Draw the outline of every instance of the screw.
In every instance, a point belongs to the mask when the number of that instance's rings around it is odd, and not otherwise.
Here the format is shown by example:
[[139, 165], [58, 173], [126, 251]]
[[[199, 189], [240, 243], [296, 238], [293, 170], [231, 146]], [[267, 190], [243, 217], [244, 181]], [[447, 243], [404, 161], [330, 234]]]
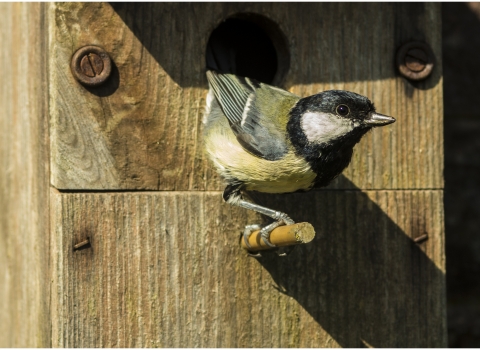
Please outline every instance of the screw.
[[87, 86], [98, 86], [104, 83], [110, 75], [111, 71], [111, 59], [105, 50], [97, 46], [84, 46], [75, 52], [71, 60], [71, 70], [75, 78], [81, 83]]
[[401, 74], [408, 79], [416, 81], [425, 79], [431, 74], [434, 64], [434, 55], [432, 49], [425, 43], [417, 41], [412, 41], [401, 46], [397, 53], [396, 60], [397, 66]]
[[424, 234], [420, 236], [415, 238], [414, 241], [415, 243], [419, 244], [427, 240], [428, 240], [428, 235], [426, 234]]
[[74, 245], [73, 249], [75, 250], [73, 251], [89, 248], [91, 247], [90, 240], [88, 237], [87, 239]]

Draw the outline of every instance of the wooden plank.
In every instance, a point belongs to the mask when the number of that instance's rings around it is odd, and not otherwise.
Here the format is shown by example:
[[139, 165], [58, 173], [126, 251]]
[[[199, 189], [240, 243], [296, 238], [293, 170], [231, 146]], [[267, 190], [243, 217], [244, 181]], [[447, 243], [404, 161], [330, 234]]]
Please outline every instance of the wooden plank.
[[[318, 191], [309, 193], [260, 197], [262, 203], [288, 212], [294, 220], [311, 222], [318, 234], [312, 243], [298, 247], [285, 259], [270, 254], [258, 260], [247, 256], [239, 244], [239, 235], [243, 225], [261, 221], [254, 213], [222, 204], [221, 192], [63, 193], [51, 190], [53, 271], [52, 310], [52, 346], [57, 347], [379, 347], [446, 347], [444, 226], [441, 190], [370, 191]], [[74, 251], [72, 246], [89, 237], [91, 248]], [[412, 239], [428, 233], [428, 240], [416, 245]]]
[[[347, 89], [372, 98], [379, 112], [397, 117], [397, 124], [371, 132], [356, 148], [352, 164], [330, 188], [397, 189], [437, 189], [443, 187], [442, 98], [440, 20], [440, 5], [429, 3], [321, 3], [300, 4], [248, 3], [178, 4], [170, 3], [116, 4], [115, 9], [106, 3], [63, 3], [52, 5], [50, 45], [51, 157], [52, 167], [51, 182], [58, 189], [220, 190], [221, 182], [206, 160], [202, 150], [202, 112], [206, 97], [205, 58], [206, 44], [211, 32], [223, 20], [237, 13], [255, 13], [265, 16], [278, 24], [286, 39], [290, 56], [290, 66], [281, 86], [304, 97], [328, 89]], [[87, 89], [78, 84], [70, 74], [70, 59], [75, 50], [87, 43], [102, 46], [111, 54], [116, 66], [111, 81], [102, 88]], [[437, 62], [432, 76], [423, 82], [411, 83], [397, 75], [394, 60], [397, 47], [410, 40], [426, 41], [432, 48]]]
[[0, 347], [51, 347], [49, 300], [50, 294], [49, 263], [49, 240], [47, 235], [49, 223], [49, 179], [48, 126], [46, 57], [43, 53], [47, 52], [45, 4], [0, 3], [0, 78], [0, 104], [1, 108], [0, 125], [0, 310]]

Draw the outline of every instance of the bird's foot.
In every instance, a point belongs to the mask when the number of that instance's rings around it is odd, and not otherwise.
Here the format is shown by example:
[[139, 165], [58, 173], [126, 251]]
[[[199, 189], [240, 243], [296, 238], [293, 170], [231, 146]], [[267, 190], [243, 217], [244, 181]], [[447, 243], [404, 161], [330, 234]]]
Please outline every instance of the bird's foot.
[[251, 225], [247, 225], [244, 230], [243, 237], [245, 243], [248, 248], [252, 248], [250, 244], [249, 243], [249, 238], [254, 231], [262, 229], [261, 228], [261, 226], [257, 224], [253, 224]]
[[274, 230], [279, 226], [286, 225], [293, 225], [295, 222], [286, 214], [279, 211], [278, 210], [275, 214], [274, 219], [277, 220], [266, 226], [260, 230], [260, 236], [261, 236], [264, 243], [270, 247], [274, 248], [278, 247], [270, 241], [270, 234]]
[[276, 221], [262, 228], [259, 224], [248, 225], [245, 227], [243, 235], [244, 241], [248, 248], [252, 248], [248, 240], [252, 233], [256, 230], [260, 230], [260, 234], [262, 239], [265, 244], [273, 248], [277, 246], [270, 241], [270, 235], [273, 230], [278, 227], [284, 225], [291, 225], [295, 223], [287, 214], [280, 212], [276, 212], [274, 217]]
[[275, 219], [279, 221], [283, 222], [284, 225], [291, 225], [296, 223], [285, 213], [280, 212], [276, 212], [276, 216]]
[[[254, 231], [262, 229], [261, 228], [261, 226], [257, 224], [253, 224], [251, 225], [247, 225], [244, 230], [243, 237], [245, 243], [248, 248], [252, 248], [250, 244], [249, 243], [249, 238]], [[259, 253], [251, 253], [249, 250], [248, 255], [251, 257], [258, 257], [256, 258], [263, 256]]]
[[[278, 220], [262, 228], [257, 224], [249, 225], [245, 226], [243, 237], [245, 243], [248, 248], [252, 248], [249, 242], [249, 238], [255, 230], [260, 230], [260, 235], [262, 239], [265, 244], [272, 248], [277, 248], [277, 246], [270, 241], [270, 235], [273, 230], [278, 227], [284, 225], [291, 225], [295, 223], [292, 219], [288, 217], [285, 213], [278, 212], [277, 218], [278, 216]], [[280, 256], [287, 256], [295, 247], [286, 247], [280, 251], [276, 252]], [[248, 255], [252, 257], [262, 257], [261, 253], [255, 253], [249, 252]]]
[[275, 248], [278, 247], [270, 241], [270, 235], [273, 230], [278, 227], [285, 223], [282, 222], [284, 221], [276, 221], [262, 228], [260, 232], [260, 235], [264, 243], [270, 247]]
[[271, 242], [270, 239], [270, 235], [273, 230], [278, 227], [284, 225], [291, 225], [295, 223], [287, 214], [280, 212], [276, 212], [275, 219], [278, 220], [262, 228], [260, 234], [262, 239], [265, 244], [275, 249], [276, 245]]

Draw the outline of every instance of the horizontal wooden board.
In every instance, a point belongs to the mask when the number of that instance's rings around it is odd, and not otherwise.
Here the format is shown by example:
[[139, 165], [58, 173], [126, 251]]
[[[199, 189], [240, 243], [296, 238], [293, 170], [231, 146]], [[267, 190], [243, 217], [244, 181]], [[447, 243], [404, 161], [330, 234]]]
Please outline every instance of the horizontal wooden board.
[[[446, 347], [445, 294], [445, 265], [443, 229], [442, 191], [320, 191], [303, 194], [264, 196], [257, 198], [265, 205], [288, 212], [294, 220], [311, 222], [317, 232], [313, 243], [297, 247], [286, 259], [269, 254], [258, 260], [247, 256], [239, 245], [239, 234], [244, 224], [262, 221], [254, 214], [222, 203], [221, 192], [105, 193], [62, 193], [52, 190], [52, 334], [54, 347], [426, 347]], [[88, 239], [91, 244], [74, 252], [73, 246]], [[412, 239], [428, 234], [428, 240], [416, 244]]]
[[[265, 16], [277, 24], [285, 39], [290, 64], [283, 79], [277, 77], [281, 86], [304, 97], [328, 89], [345, 89], [366, 95], [374, 102], [379, 112], [397, 117], [397, 124], [373, 131], [357, 145], [352, 163], [345, 173], [349, 181], [337, 180], [330, 188], [397, 189], [435, 189], [443, 187], [442, 95], [440, 23], [440, 5], [428, 3], [321, 3], [317, 4], [231, 3], [192, 4], [174, 3], [111, 4], [103, 3], [63, 3], [50, 6], [50, 96], [52, 185], [61, 189], [211, 190], [219, 190], [223, 185], [203, 154], [201, 121], [207, 90], [205, 74], [205, 56], [207, 41], [212, 31], [225, 19], [239, 13], [253, 13]], [[115, 62], [112, 78], [105, 86], [97, 88], [85, 88], [76, 82], [70, 71], [70, 58], [79, 47], [92, 44], [104, 47]], [[435, 53], [436, 63], [432, 76], [423, 82], [412, 83], [398, 76], [394, 65], [396, 49], [409, 40], [420, 40], [429, 44]], [[281, 60], [288, 61], [282, 54]]]

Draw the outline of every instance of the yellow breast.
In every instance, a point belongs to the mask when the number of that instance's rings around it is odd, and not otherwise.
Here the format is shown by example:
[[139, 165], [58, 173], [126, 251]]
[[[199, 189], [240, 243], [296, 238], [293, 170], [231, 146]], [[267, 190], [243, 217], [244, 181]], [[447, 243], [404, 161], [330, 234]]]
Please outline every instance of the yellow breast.
[[221, 176], [228, 180], [236, 179], [244, 183], [247, 190], [251, 190], [270, 193], [285, 193], [309, 189], [313, 184], [316, 175], [311, 169], [308, 163], [302, 158], [296, 157], [293, 151], [293, 147], [282, 159], [274, 161], [269, 161], [253, 155], [244, 150], [237, 140], [228, 123], [226, 120], [219, 120], [205, 132], [205, 146], [207, 153]]

